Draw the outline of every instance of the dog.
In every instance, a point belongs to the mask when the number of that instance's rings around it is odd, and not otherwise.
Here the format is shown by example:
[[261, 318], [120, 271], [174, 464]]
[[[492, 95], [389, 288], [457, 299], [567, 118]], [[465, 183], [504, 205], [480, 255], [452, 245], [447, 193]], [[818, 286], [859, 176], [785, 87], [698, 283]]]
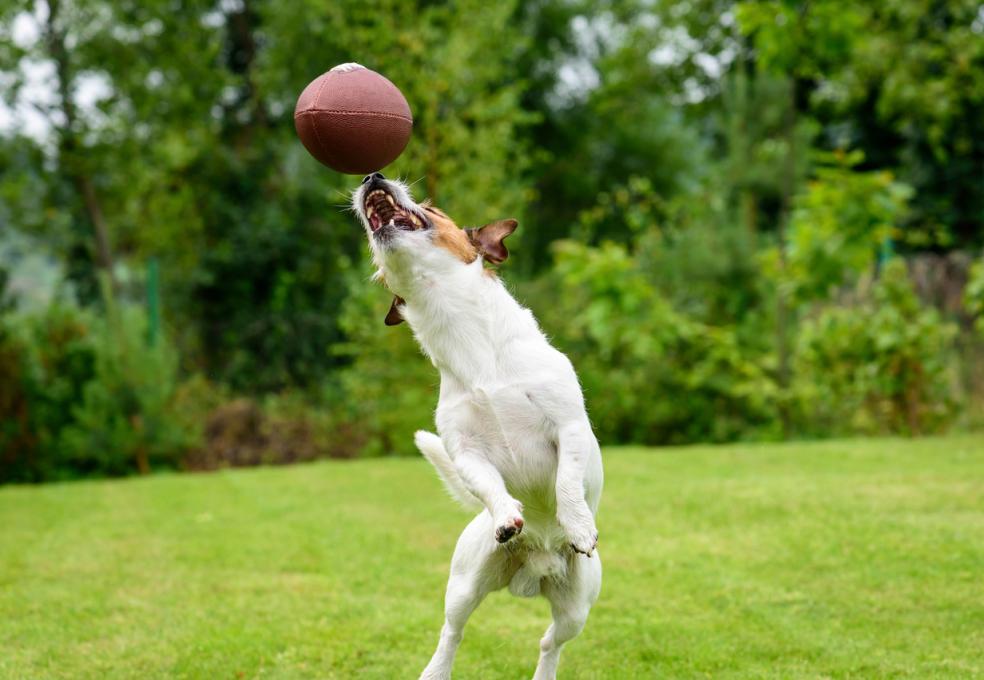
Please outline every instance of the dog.
[[542, 595], [550, 602], [553, 620], [542, 639], [534, 680], [555, 679], [562, 646], [579, 634], [600, 591], [602, 573], [595, 519], [604, 480], [600, 449], [589, 422], [579, 382], [568, 358], [550, 345], [531, 312], [513, 298], [489, 264], [498, 266], [509, 256], [504, 241], [518, 226], [515, 220], [498, 220], [479, 228], [461, 229], [447, 214], [427, 202], [416, 204], [404, 184], [374, 172], [353, 192], [352, 207], [366, 229], [377, 277], [395, 296], [384, 323], [392, 326], [406, 320], [421, 347], [441, 374], [436, 420], [439, 435], [418, 431], [414, 443], [435, 468], [451, 496], [467, 507], [481, 510], [460, 535], [452, 559], [445, 600], [445, 618], [436, 651], [420, 677], [424, 679], [448, 679], [466, 621], [487, 594], [507, 586], [513, 594], [526, 597]]

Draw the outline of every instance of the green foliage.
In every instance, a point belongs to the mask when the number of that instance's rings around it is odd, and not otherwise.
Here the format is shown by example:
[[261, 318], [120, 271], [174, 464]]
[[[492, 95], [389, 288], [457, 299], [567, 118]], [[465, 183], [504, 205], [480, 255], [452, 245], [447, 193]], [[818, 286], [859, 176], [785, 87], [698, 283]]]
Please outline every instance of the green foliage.
[[595, 242], [602, 235], [610, 236], [614, 235], [632, 238], [659, 222], [665, 210], [665, 200], [659, 192], [655, 191], [651, 179], [644, 176], [630, 176], [624, 184], [615, 185], [610, 188], [597, 194], [594, 205], [583, 210], [578, 217], [577, 225], [572, 236], [583, 242]]
[[198, 441], [200, 413], [180, 413], [174, 406], [178, 361], [172, 348], [162, 341], [152, 348], [146, 344], [146, 322], [140, 310], [128, 306], [106, 319], [57, 301], [39, 314], [9, 314], [0, 319], [0, 444], [0, 481], [33, 481], [82, 476], [120, 475], [158, 467], [176, 467], [184, 453]]
[[70, 474], [61, 456], [61, 434], [74, 420], [73, 410], [81, 400], [85, 388], [95, 376], [96, 351], [91, 335], [93, 316], [71, 306], [56, 302], [36, 316], [8, 313], [0, 316], [0, 453], [0, 481], [35, 482]]
[[971, 316], [975, 319], [975, 325], [979, 333], [984, 334], [984, 257], [982, 257], [971, 266], [969, 278], [964, 294], [964, 298], [966, 307]]
[[815, 0], [811, 2], [789, 2], [785, 0], [743, 0], [735, 3], [735, 15], [742, 34], [754, 37], [757, 59], [766, 70], [798, 77], [821, 77], [834, 72], [849, 60], [869, 10], [864, 5], [846, 0]]
[[862, 160], [860, 153], [848, 154], [834, 153], [829, 164], [817, 167], [814, 178], [794, 203], [787, 248], [787, 267], [784, 273], [795, 295], [803, 301], [829, 298], [837, 288], [850, 283], [872, 269], [879, 251], [887, 246], [904, 216], [911, 189], [895, 181], [890, 172], [857, 172], [851, 168]]
[[801, 153], [790, 158], [791, 148], [807, 149], [814, 144], [818, 131], [813, 120], [800, 118], [790, 125], [789, 112], [790, 79], [771, 73], [756, 73], [752, 76], [743, 68], [734, 68], [722, 77], [720, 103], [711, 114], [720, 130], [723, 158], [706, 191], [727, 201], [731, 219], [740, 221], [747, 229], [767, 233], [776, 230], [785, 195], [791, 188], [795, 189], [809, 172], [809, 155]]
[[627, 75], [612, 74], [612, 80], [591, 93], [583, 106], [557, 113], [552, 150], [546, 152], [537, 167], [537, 199], [530, 208], [530, 218], [536, 227], [523, 237], [523, 245], [533, 251], [522, 256], [541, 266], [549, 261], [549, 246], [553, 240], [570, 236], [572, 231], [596, 244], [603, 239], [626, 241], [649, 220], [659, 216], [662, 205], [667, 199], [693, 191], [699, 185], [705, 149], [697, 133], [681, 115], [670, 107], [660, 93], [647, 91], [644, 85]]
[[726, 205], [726, 197], [711, 192], [675, 199], [664, 207], [662, 220], [652, 222], [636, 237], [634, 254], [638, 262], [638, 267], [679, 312], [689, 318], [715, 326], [737, 326], [741, 331], [752, 325], [758, 325], [758, 316], [763, 303], [765, 278], [757, 260], [760, 247], [759, 239], [752, 228], [740, 222]]
[[177, 358], [169, 344], [159, 340], [155, 346], [148, 345], [146, 319], [141, 310], [131, 307], [111, 310], [108, 319], [94, 324], [92, 342], [96, 351], [93, 379], [86, 384], [78, 404], [72, 408], [73, 420], [61, 434], [59, 445], [62, 465], [80, 474], [121, 475], [136, 471], [146, 472], [155, 467], [176, 467], [182, 456], [196, 441], [194, 428], [176, 418], [172, 407], [177, 383]]
[[[570, 2], [522, 3], [521, 16], [533, 23], [537, 42], [524, 57], [536, 86], [526, 93], [525, 102], [539, 115], [536, 124], [527, 128], [534, 152], [529, 182], [536, 191], [526, 208], [530, 228], [523, 235], [523, 250], [517, 253], [525, 272], [545, 270], [551, 263], [551, 242], [576, 235], [596, 245], [604, 240], [629, 241], [647, 211], [658, 219], [665, 204], [677, 197], [690, 197], [702, 187], [712, 163], [711, 136], [702, 107], [689, 105], [718, 87], [699, 61], [731, 48], [731, 31], [719, 21], [732, 3], [718, 0], [697, 0], [684, 7], [665, 3], [620, 2], [602, 3]], [[620, 216], [625, 194], [638, 195], [641, 189], [656, 202], [639, 205], [635, 216]]]
[[584, 387], [592, 421], [603, 441], [624, 441], [658, 443], [701, 440], [718, 441], [744, 436], [771, 436], [775, 426], [775, 389], [761, 367], [740, 348], [732, 329], [701, 324], [678, 313], [658, 291], [624, 247], [607, 242], [597, 249], [569, 241], [557, 243], [555, 269], [531, 291], [527, 299], [553, 340], [572, 357]]
[[[291, 113], [298, 94], [310, 80], [338, 62], [358, 61], [385, 74], [405, 92], [415, 116], [409, 148], [384, 173], [411, 181], [417, 198], [431, 197], [465, 226], [511, 215], [521, 220], [506, 277], [576, 363], [604, 439], [654, 442], [777, 437], [780, 411], [784, 434], [932, 430], [947, 422], [953, 393], [978, 394], [971, 351], [963, 360], [963, 388], [947, 392], [940, 367], [953, 340], [944, 323], [908, 297], [875, 292], [906, 288], [895, 271], [868, 290], [863, 284], [894, 249], [904, 258], [923, 250], [979, 250], [984, 232], [984, 18], [973, 0], [887, 0], [879, 2], [764, 0], [456, 2], [321, 0], [41, 2], [14, 0], [0, 6], [0, 121], [0, 168], [0, 241], [14, 230], [40, 244], [33, 259], [53, 258], [82, 310], [62, 301], [45, 310], [25, 309], [32, 280], [8, 254], [14, 294], [0, 301], [0, 432], [4, 478], [37, 479], [175, 465], [185, 450], [195, 450], [204, 467], [331, 455], [412, 453], [411, 431], [430, 426], [437, 377], [405, 329], [381, 325], [391, 297], [361, 276], [365, 236], [344, 208], [358, 179], [329, 172], [310, 157], [296, 140]], [[138, 303], [141, 263], [152, 257], [161, 263], [161, 305], [169, 343], [147, 348]], [[209, 418], [234, 423], [246, 403], [259, 424], [243, 449], [206, 441]], [[984, 265], [977, 264], [963, 297], [984, 331]], [[102, 299], [103, 256], [114, 260], [119, 313]], [[893, 310], [908, 310], [940, 351], [904, 334]], [[51, 126], [44, 139], [17, 126], [25, 109]], [[863, 318], [877, 313], [885, 338], [877, 343]], [[45, 96], [26, 81], [45, 63]]]
[[[456, 6], [391, 2], [371, 7], [359, 2], [316, 2], [184, 3], [179, 10], [162, 0], [138, 3], [103, 0], [94, 3], [62, 4], [49, 29], [74, 47], [59, 52], [57, 41], [40, 40], [17, 52], [21, 59], [65, 59], [56, 83], [71, 93], [83, 75], [102, 78], [110, 91], [94, 115], [65, 120], [68, 102], [56, 97], [50, 113], [57, 150], [56, 164], [46, 166], [37, 146], [23, 139], [0, 143], [0, 162], [10, 158], [14, 172], [0, 180], [0, 217], [11, 216], [11, 226], [30, 233], [43, 221], [49, 245], [71, 267], [89, 265], [82, 299], [95, 302], [92, 235], [95, 209], [103, 216], [117, 258], [157, 256], [161, 263], [169, 321], [182, 332], [177, 339], [186, 362], [242, 391], [259, 393], [294, 386], [316, 389], [338, 365], [329, 347], [343, 340], [337, 324], [341, 303], [343, 260], [362, 253], [364, 236], [340, 207], [358, 181], [328, 171], [307, 155], [295, 137], [292, 114], [297, 95], [310, 80], [337, 63], [356, 60], [385, 74], [403, 89], [415, 114], [415, 136], [405, 154], [387, 173], [423, 180], [417, 192], [432, 197], [469, 224], [504, 216], [522, 202], [527, 154], [515, 134], [534, 117], [518, 106], [525, 84], [510, 68], [526, 45], [510, 26], [516, 3], [458, 2]], [[475, 22], [469, 31], [454, 30], [461, 15]], [[86, 180], [94, 188], [91, 202], [78, 195]], [[0, 79], [0, 92], [12, 99], [16, 89]], [[0, 26], [14, 18], [17, 8], [0, 12]], [[52, 213], [40, 221], [39, 200]]]
[[939, 312], [922, 304], [915, 295], [903, 261], [895, 260], [888, 264], [870, 290], [859, 289], [857, 302], [847, 305], [826, 307], [814, 318], [803, 323], [795, 356], [797, 381], [794, 387], [802, 407], [807, 429], [822, 433], [847, 433], [903, 432], [915, 435], [942, 430], [955, 416], [954, 394], [950, 369], [953, 356], [952, 340], [956, 332], [954, 325], [943, 320]]
[[851, 66], [842, 70], [818, 93], [816, 105], [834, 139], [865, 151], [869, 166], [891, 168], [901, 180], [915, 189], [910, 216], [903, 226], [902, 238], [914, 248], [980, 247], [983, 241], [979, 215], [984, 214], [984, 185], [980, 181], [984, 160], [984, 136], [980, 132], [980, 123], [984, 118], [984, 25], [977, 0], [883, 0], [866, 12], [866, 20], [857, 33]]

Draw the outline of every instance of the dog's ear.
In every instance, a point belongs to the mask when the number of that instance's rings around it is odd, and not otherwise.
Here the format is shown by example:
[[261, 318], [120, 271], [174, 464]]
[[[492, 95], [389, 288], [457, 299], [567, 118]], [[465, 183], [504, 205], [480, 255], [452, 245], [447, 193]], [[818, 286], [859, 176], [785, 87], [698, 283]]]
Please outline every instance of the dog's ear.
[[390, 326], [394, 326], [399, 324], [404, 321], [404, 320], [399, 307], [406, 303], [400, 296], [395, 296], [388, 312], [385, 318], [385, 325]]
[[509, 254], [503, 240], [513, 233], [518, 225], [516, 219], [504, 219], [495, 221], [478, 228], [470, 228], [465, 230], [470, 240], [476, 247], [485, 260], [494, 264], [500, 264], [506, 260]]

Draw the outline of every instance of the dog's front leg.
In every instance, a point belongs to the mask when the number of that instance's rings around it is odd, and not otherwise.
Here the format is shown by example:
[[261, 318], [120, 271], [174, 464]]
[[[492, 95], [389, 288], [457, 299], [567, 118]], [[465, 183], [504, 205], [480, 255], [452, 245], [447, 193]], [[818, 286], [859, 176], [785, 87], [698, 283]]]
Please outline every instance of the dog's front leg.
[[481, 501], [492, 517], [496, 542], [505, 543], [521, 532], [524, 525], [522, 514], [522, 504], [508, 493], [504, 480], [499, 472], [480, 451], [468, 445], [467, 440], [457, 437], [448, 437], [448, 446], [456, 468], [462, 480], [469, 491]]
[[593, 514], [586, 501], [585, 474], [590, 456], [599, 455], [597, 443], [588, 423], [584, 421], [571, 423], [560, 427], [558, 431], [558, 463], [556, 481], [557, 520], [574, 550], [580, 553], [590, 556], [597, 543], [598, 535]]

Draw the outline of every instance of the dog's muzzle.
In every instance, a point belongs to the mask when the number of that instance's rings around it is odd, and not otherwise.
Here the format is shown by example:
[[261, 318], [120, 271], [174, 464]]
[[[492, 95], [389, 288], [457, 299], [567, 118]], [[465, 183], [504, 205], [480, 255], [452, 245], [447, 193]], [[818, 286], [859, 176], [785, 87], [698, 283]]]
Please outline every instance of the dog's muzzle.
[[362, 208], [363, 214], [374, 235], [395, 230], [413, 231], [429, 227], [427, 218], [418, 212], [416, 206], [407, 206], [400, 203], [388, 181], [379, 173], [374, 173], [363, 180]]

